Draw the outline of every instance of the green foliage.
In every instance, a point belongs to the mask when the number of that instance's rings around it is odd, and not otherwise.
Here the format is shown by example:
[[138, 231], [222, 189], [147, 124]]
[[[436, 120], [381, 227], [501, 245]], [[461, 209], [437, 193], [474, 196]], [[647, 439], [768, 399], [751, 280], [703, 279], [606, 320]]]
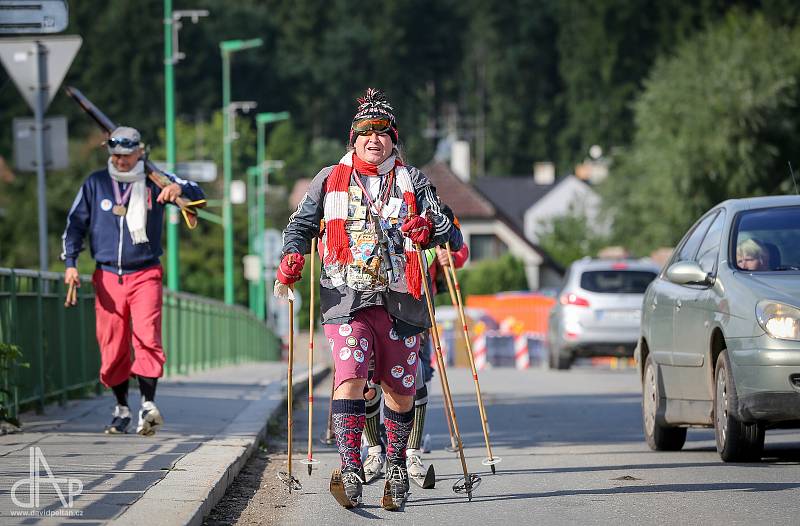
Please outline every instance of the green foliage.
[[492, 294], [507, 291], [527, 290], [527, 281], [523, 262], [509, 253], [497, 259], [480, 261], [472, 264], [466, 268], [457, 271], [459, 282], [465, 302], [467, 296], [471, 294]]
[[17, 428], [21, 427], [18, 419], [14, 417], [11, 409], [11, 405], [14, 394], [14, 385], [8, 381], [8, 375], [15, 365], [19, 367], [29, 367], [28, 363], [19, 362], [23, 355], [19, 347], [11, 344], [0, 342], [0, 434], [3, 434], [4, 424], [10, 424]]
[[[263, 38], [263, 47], [234, 54], [231, 63], [232, 100], [256, 100], [259, 112], [289, 110], [293, 119], [269, 128], [267, 158], [286, 160], [286, 169], [271, 175], [268, 208], [267, 226], [284, 228], [289, 212], [286, 196], [299, 177], [313, 177], [323, 166], [334, 164], [343, 153], [356, 98], [368, 85], [384, 88], [396, 109], [401, 138], [410, 164], [421, 166], [430, 160], [439, 137], [452, 123], [472, 144], [477, 174], [499, 175], [530, 173], [532, 161], [558, 160], [560, 173], [571, 168], [594, 142], [613, 154], [634, 140], [632, 101], [643, 91], [644, 81], [657, 57], [671, 55], [682, 42], [726, 14], [734, 6], [745, 6], [738, 16], [747, 19], [761, 11], [769, 24], [784, 33], [800, 20], [800, 6], [790, 0], [716, 0], [647, 2], [556, 0], [519, 0], [497, 4], [473, 0], [385, 0], [378, 11], [354, 8], [349, 1], [197, 0], [190, 7], [209, 10], [212, 15], [196, 24], [184, 20], [179, 46], [187, 57], [175, 66], [178, 159], [221, 159], [221, 66], [219, 41], [237, 38]], [[68, 33], [81, 35], [84, 43], [63, 84], [77, 86], [115, 121], [137, 126], [153, 147], [153, 157], [163, 159], [164, 84], [162, 6], [159, 2], [127, 3], [86, 1], [72, 3]], [[47, 174], [49, 255], [53, 271], [63, 269], [57, 259], [66, 213], [83, 178], [106, 162], [96, 127], [64, 94], [58, 94], [47, 113], [69, 117], [71, 168]], [[640, 176], [652, 155], [636, 154], [615, 166], [623, 181], [610, 194], [628, 207], [637, 234], [646, 235], [638, 226], [655, 216], [651, 243], [670, 241], [688, 213], [669, 191], [653, 206], [640, 196], [661, 192], [662, 181], [671, 181], [672, 171], [653, 180]], [[31, 268], [37, 265], [35, 176], [22, 172], [8, 182], [0, 177], [0, 265]], [[222, 234], [220, 226], [203, 221], [195, 232], [181, 231], [182, 289], [214, 297], [222, 296]], [[4, 70], [0, 69], [0, 154], [10, 163], [11, 119], [31, 113]], [[234, 145], [234, 178], [244, 178], [245, 169], [256, 162], [252, 117], [237, 118], [241, 138]], [[235, 207], [237, 302], [245, 302], [246, 292], [240, 261], [248, 249], [245, 208]], [[796, 130], [776, 123], [788, 117], [769, 113], [760, 116], [776, 120], [758, 131], [768, 143], [785, 152], [780, 137]], [[779, 68], [757, 48], [740, 48], [737, 59], [763, 69]], [[703, 187], [692, 195], [692, 210], [708, 200]], [[206, 187], [210, 199], [220, 197], [219, 182]], [[78, 264], [84, 273], [93, 265], [85, 255]], [[694, 89], [690, 78], [675, 84]], [[738, 185], [737, 192], [750, 191], [752, 184]], [[635, 150], [646, 140], [637, 136]], [[723, 192], [714, 186], [714, 199]]]
[[572, 204], [566, 214], [541, 222], [538, 229], [538, 244], [560, 265], [565, 268], [572, 262], [585, 256], [595, 256], [598, 250], [607, 244], [607, 238], [592, 227], [592, 222], [582, 208]]
[[800, 147], [800, 110], [797, 103], [800, 92], [800, 31], [770, 24], [763, 16], [735, 12], [718, 24], [679, 47], [675, 55], [658, 60], [645, 84], [645, 91], [635, 105], [636, 131], [633, 143], [612, 169], [610, 178], [601, 188], [606, 204], [615, 216], [614, 238], [637, 251], [646, 252], [658, 246], [674, 244], [699, 215], [715, 204], [727, 198], [787, 193], [794, 190], [785, 165]]
[[591, 144], [599, 144], [607, 151], [629, 144], [632, 133], [632, 119], [631, 102], [641, 91], [641, 82], [657, 56], [670, 52], [676, 44], [722, 14], [728, 6], [738, 2], [664, 0], [657, 2], [632, 2], [625, 0], [608, 0], [592, 2], [577, 0], [558, 1], [557, 16], [559, 30], [557, 39], [559, 56], [558, 69], [564, 85], [563, 97], [566, 116], [563, 127], [559, 131], [559, 150], [561, 161], [573, 162], [585, 157]]

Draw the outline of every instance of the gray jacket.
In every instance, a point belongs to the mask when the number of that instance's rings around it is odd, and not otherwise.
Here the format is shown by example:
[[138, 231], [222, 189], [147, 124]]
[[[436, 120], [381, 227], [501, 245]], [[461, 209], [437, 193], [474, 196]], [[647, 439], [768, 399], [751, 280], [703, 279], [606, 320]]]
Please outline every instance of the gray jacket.
[[[431, 326], [424, 295], [417, 301], [411, 294], [388, 290], [381, 292], [363, 292], [354, 290], [346, 285], [334, 286], [323, 266], [320, 278], [320, 307], [324, 324], [345, 323], [350, 320], [355, 312], [361, 309], [378, 305], [383, 305], [391, 316], [403, 323], [399, 324], [404, 330], [397, 330], [405, 336], [421, 332]], [[314, 178], [283, 233], [283, 254], [290, 253], [306, 254], [310, 252], [311, 239], [320, 235], [320, 222], [323, 217], [324, 188], [327, 177], [332, 173], [334, 166], [329, 166], [320, 171]], [[425, 213], [432, 220], [434, 227], [429, 244], [421, 248], [425, 249], [444, 244], [449, 238], [454, 225], [441, 210], [441, 204], [433, 186], [424, 174], [414, 167], [407, 166], [415, 191], [418, 213]], [[401, 197], [401, 193], [395, 184], [395, 197]], [[428, 273], [423, 271], [423, 276], [428, 277]]]

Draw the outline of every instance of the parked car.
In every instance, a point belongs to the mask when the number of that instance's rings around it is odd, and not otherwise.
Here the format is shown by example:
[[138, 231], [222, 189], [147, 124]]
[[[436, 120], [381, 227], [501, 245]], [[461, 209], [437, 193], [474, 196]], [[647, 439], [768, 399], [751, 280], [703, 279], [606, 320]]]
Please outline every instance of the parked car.
[[643, 385], [643, 423], [647, 442], [653, 450], [678, 450], [683, 447], [688, 426], [714, 426], [717, 450], [724, 461], [752, 461], [761, 459], [766, 428], [800, 426], [800, 196], [776, 196], [725, 201], [704, 214], [684, 236], [664, 269], [645, 292], [641, 330], [636, 356]]
[[547, 344], [550, 367], [554, 369], [569, 369], [575, 358], [608, 355], [631, 357], [638, 339], [643, 293], [659, 271], [659, 267], [647, 260], [602, 260], [586, 258], [573, 263], [569, 268], [558, 296], [558, 302], [549, 313]]

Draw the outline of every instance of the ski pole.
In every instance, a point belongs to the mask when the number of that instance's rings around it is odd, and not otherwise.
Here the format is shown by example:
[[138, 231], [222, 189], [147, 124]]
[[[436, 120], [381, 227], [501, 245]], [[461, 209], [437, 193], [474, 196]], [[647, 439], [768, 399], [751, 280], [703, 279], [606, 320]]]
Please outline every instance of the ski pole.
[[449, 410], [464, 476], [462, 485], [458, 480], [453, 486], [453, 491], [457, 493], [466, 492], [471, 502], [473, 490], [477, 488], [481, 480], [479, 476], [468, 472], [462, 441], [460, 435], [451, 393], [450, 390], [443, 358], [431, 295], [423, 257], [420, 245], [415, 244], [419, 262], [426, 302], [432, 326], [430, 331], [434, 341], [435, 351], [442, 381], [444, 388], [444, 394]]
[[289, 319], [288, 369], [287, 386], [287, 456], [288, 472], [279, 472], [278, 477], [288, 488], [290, 494], [293, 489], [303, 489], [298, 479], [292, 475], [292, 435], [293, 421], [292, 417], [293, 393], [292, 381], [293, 371], [294, 329], [294, 296], [293, 291], [290, 287], [288, 297]]
[[496, 473], [495, 465], [503, 459], [493, 457], [489, 436], [487, 416], [481, 393], [477, 370], [472, 352], [472, 347], [465, 315], [463, 301], [458, 280], [455, 272], [455, 268], [449, 241], [445, 244], [449, 265], [449, 269], [445, 269], [447, 283], [451, 296], [458, 302], [453, 305], [457, 306], [466, 344], [466, 348], [474, 382], [484, 438], [488, 456], [481, 464], [490, 466], [492, 473]]
[[310, 476], [312, 472], [312, 466], [320, 462], [312, 457], [313, 447], [312, 429], [313, 415], [313, 366], [314, 344], [314, 310], [315, 290], [314, 273], [317, 238], [313, 237], [311, 245], [310, 264], [310, 295], [309, 318], [309, 335], [308, 358], [308, 433], [307, 458], [300, 462], [307, 465], [308, 475]]

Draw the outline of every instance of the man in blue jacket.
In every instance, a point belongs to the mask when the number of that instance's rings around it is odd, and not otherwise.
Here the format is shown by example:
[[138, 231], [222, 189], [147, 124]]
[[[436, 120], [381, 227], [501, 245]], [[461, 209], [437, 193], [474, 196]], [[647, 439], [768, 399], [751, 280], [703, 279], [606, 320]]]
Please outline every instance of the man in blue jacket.
[[[64, 234], [62, 259], [66, 263], [65, 283], [80, 286], [76, 262], [88, 233], [91, 253], [97, 265], [92, 279], [95, 290], [96, 334], [101, 354], [100, 381], [114, 392], [117, 402], [111, 423], [104, 431], [110, 434], [126, 433], [131, 420], [127, 399], [129, 376], [137, 375], [142, 398], [137, 433], [146, 436], [154, 434], [156, 426], [163, 424], [163, 418], [154, 402], [157, 379], [163, 375], [164, 354], [161, 333], [162, 285], [163, 270], [160, 263], [163, 216], [165, 205], [183, 195], [192, 201], [204, 198], [202, 190], [195, 184], [168, 174], [172, 182], [162, 189], [147, 178], [143, 157], [144, 148], [138, 130], [128, 127], [119, 127], [112, 132], [106, 144], [110, 155], [107, 168], [92, 173], [83, 183], [70, 209]], [[131, 361], [131, 344], [135, 355]]]

